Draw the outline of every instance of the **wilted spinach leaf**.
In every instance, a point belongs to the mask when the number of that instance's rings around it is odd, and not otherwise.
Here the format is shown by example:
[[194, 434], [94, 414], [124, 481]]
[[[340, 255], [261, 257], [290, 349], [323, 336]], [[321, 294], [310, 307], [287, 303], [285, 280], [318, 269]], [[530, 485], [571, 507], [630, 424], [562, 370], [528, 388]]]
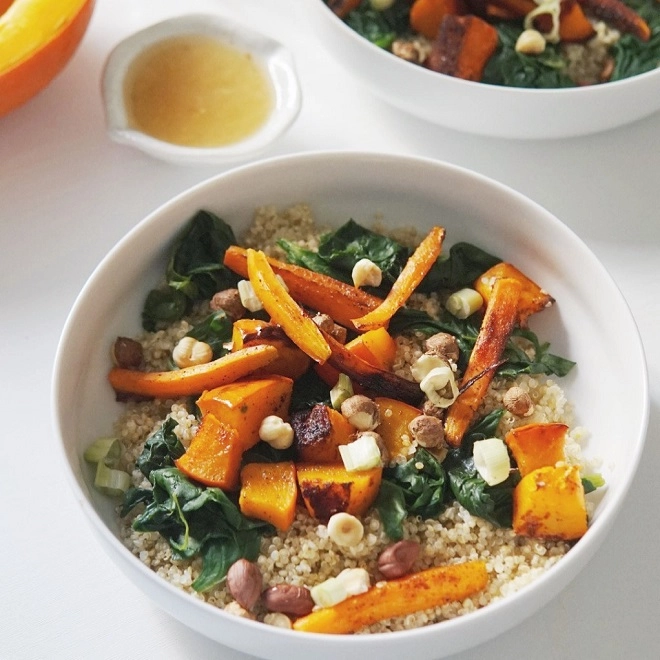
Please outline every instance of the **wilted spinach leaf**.
[[152, 471], [174, 465], [174, 460], [182, 455], [185, 451], [183, 446], [174, 432], [178, 423], [175, 419], [168, 417], [157, 431], [152, 434], [146, 441], [144, 445], [143, 450], [136, 462], [137, 466], [144, 475], [149, 478]]
[[660, 66], [660, 6], [656, 0], [626, 0], [626, 4], [636, 11], [647, 23], [651, 31], [650, 39], [645, 42], [630, 34], [622, 34], [621, 38], [612, 46], [611, 53], [615, 61], [615, 65], [610, 80], [615, 81], [650, 71]]
[[228, 353], [230, 351], [223, 345], [231, 341], [232, 336], [233, 324], [231, 320], [223, 310], [218, 310], [213, 312], [190, 330], [187, 335], [210, 345], [213, 351], [213, 358], [216, 359]]
[[391, 481], [384, 479], [381, 483], [375, 505], [377, 509], [386, 534], [392, 540], [397, 541], [403, 539], [403, 529], [402, 524], [408, 514], [406, 506], [404, 491], [402, 487]]
[[290, 413], [308, 409], [319, 402], [330, 406], [330, 389], [326, 383], [317, 375], [312, 367], [302, 376], [294, 381], [290, 407]]
[[[548, 352], [550, 346], [548, 342], [540, 342], [536, 334], [529, 329], [515, 328], [507, 342], [503, 357], [505, 361], [496, 372], [499, 376], [512, 379], [522, 374], [539, 374], [563, 376], [567, 375], [576, 363], [567, 359]], [[434, 318], [424, 311], [407, 308], [402, 308], [394, 315], [388, 329], [394, 334], [413, 331], [420, 332], [428, 336], [440, 332], [447, 332], [456, 338], [460, 351], [458, 366], [461, 370], [465, 369], [479, 332], [480, 317], [474, 315], [464, 320], [458, 319], [443, 309], [439, 319]], [[535, 354], [531, 357], [516, 344], [515, 337], [523, 338], [533, 345]]]
[[227, 248], [236, 242], [232, 228], [220, 218], [208, 211], [200, 210], [190, 221], [187, 228], [176, 243], [167, 268], [167, 279], [169, 286], [181, 291], [192, 300], [210, 298], [216, 291], [235, 285], [236, 275], [223, 265], [224, 254]]
[[153, 486], [152, 498], [143, 511], [132, 521], [135, 531], [158, 532], [169, 542], [174, 560], [189, 559], [198, 555], [202, 555], [203, 565], [201, 573], [192, 586], [198, 591], [206, 590], [221, 581], [225, 576], [230, 565], [240, 557], [255, 561], [258, 554], [261, 536], [274, 531], [270, 524], [245, 518], [222, 490], [200, 486], [193, 483], [173, 466], [151, 471], [150, 480]]
[[347, 274], [333, 267], [315, 251], [304, 248], [292, 242], [285, 239], [280, 239], [276, 242], [283, 250], [289, 263], [300, 266], [317, 273], [325, 275], [344, 282], [352, 284], [352, 282]]
[[496, 409], [476, 422], [467, 432], [458, 448], [450, 450], [443, 464], [447, 472], [451, 491], [458, 502], [471, 513], [501, 527], [510, 527], [512, 523], [512, 497], [513, 489], [520, 479], [518, 472], [512, 472], [507, 480], [495, 486], [489, 486], [478, 473], [474, 465], [473, 448], [475, 441], [493, 437], [503, 414], [504, 409]]
[[566, 63], [558, 44], [547, 43], [544, 52], [539, 55], [528, 55], [516, 51], [515, 46], [517, 40], [524, 27], [520, 24], [513, 24], [509, 22], [495, 23], [499, 38], [497, 49], [486, 65], [482, 79], [482, 83], [527, 88], [556, 88], [575, 87], [575, 83], [566, 75]]
[[345, 21], [349, 26], [365, 38], [381, 48], [388, 49], [397, 37], [409, 30], [408, 26], [409, 22], [410, 4], [409, 0], [396, 0], [390, 8], [381, 11], [374, 9], [370, 0], [363, 0], [359, 7], [348, 14]]
[[446, 474], [440, 462], [427, 450], [420, 447], [407, 462], [384, 470], [384, 478], [400, 486], [403, 490], [407, 508], [410, 513], [426, 518], [436, 517], [445, 508], [446, 480]]
[[227, 246], [237, 243], [232, 228], [220, 218], [208, 211], [200, 210], [188, 223], [174, 245], [166, 270], [166, 287], [154, 290], [148, 294], [143, 311], [143, 327], [147, 330], [154, 331], [158, 322], [170, 323], [180, 318], [185, 312], [189, 302], [212, 297], [215, 292], [235, 285], [238, 277], [222, 264]]
[[455, 290], [471, 285], [483, 273], [496, 264], [502, 261], [499, 257], [493, 256], [475, 245], [465, 242], [460, 242], [451, 246], [448, 254], [440, 257], [421, 283], [417, 290], [422, 293], [429, 293], [444, 289], [449, 290]]
[[144, 329], [148, 331], [156, 331], [158, 322], [171, 323], [181, 318], [184, 314], [187, 308], [188, 300], [182, 292], [168, 287], [162, 287], [164, 288], [154, 289], [149, 292], [145, 301], [142, 312], [142, 324]]
[[449, 471], [449, 481], [451, 489], [458, 502], [472, 514], [486, 520], [499, 527], [512, 527], [513, 499], [513, 491], [520, 479], [518, 472], [512, 472], [507, 480], [494, 486], [489, 486], [472, 465], [472, 469], [466, 468], [462, 470], [457, 469]]

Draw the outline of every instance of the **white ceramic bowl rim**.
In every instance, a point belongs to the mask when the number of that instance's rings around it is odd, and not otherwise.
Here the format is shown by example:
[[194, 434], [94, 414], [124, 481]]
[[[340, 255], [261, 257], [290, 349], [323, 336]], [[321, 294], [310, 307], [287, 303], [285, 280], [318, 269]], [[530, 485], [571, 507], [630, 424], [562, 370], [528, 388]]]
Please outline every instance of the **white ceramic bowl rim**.
[[[403, 170], [416, 167], [433, 168], [437, 176], [469, 177], [481, 190], [512, 197], [540, 215], [546, 227], [580, 247], [581, 255], [591, 268], [595, 268], [606, 284], [607, 293], [619, 305], [627, 306], [616, 286], [603, 266], [574, 233], [551, 214], [520, 194], [486, 177], [457, 166], [429, 159], [368, 152], [338, 152], [332, 151], [289, 155], [242, 166], [203, 182], [174, 198], [150, 214], [117, 243], [90, 276], [74, 305], [65, 324], [55, 360], [52, 394], [54, 421], [66, 473], [77, 499], [103, 544], [117, 554], [134, 575], [140, 575], [162, 594], [169, 593], [176, 599], [184, 598], [196, 614], [188, 619], [187, 624], [203, 633], [200, 621], [213, 617], [232, 617], [218, 609], [183, 592], [155, 574], [127, 550], [105, 524], [83, 490], [73, 469], [64, 442], [63, 419], [67, 405], [66, 392], [61, 377], [75, 352], [77, 328], [82, 324], [79, 317], [101, 280], [106, 279], [114, 261], [134, 243], [158, 237], [161, 214], [175, 210], [191, 198], [203, 197], [205, 191], [211, 191], [221, 182], [241, 181], [248, 174], [262, 178], [281, 168], [300, 165], [311, 172], [322, 161], [339, 168], [347, 158], [367, 168], [377, 163]], [[640, 337], [631, 315], [625, 322], [630, 332], [627, 354], [639, 377], [639, 415], [630, 437], [637, 441], [630, 444], [630, 466], [618, 488], [615, 502], [610, 500], [604, 513], [596, 517], [584, 538], [552, 569], [518, 592], [475, 612], [423, 628], [389, 634], [346, 636], [307, 634], [285, 630], [242, 619], [235, 623], [245, 627], [246, 634], [273, 636], [296, 643], [300, 652], [313, 652], [318, 643], [335, 653], [351, 650], [351, 659], [363, 648], [374, 653], [395, 648], [404, 653], [410, 641], [424, 639], [430, 644], [439, 626], [455, 645], [473, 646], [493, 637], [519, 622], [521, 617], [509, 623], [510, 606], [516, 602], [518, 612], [538, 609], [538, 587], [545, 585], [544, 604], [557, 594], [589, 558], [594, 554], [619, 511], [631, 484], [642, 453], [649, 412], [649, 399], [646, 366]], [[487, 626], [480, 627], [479, 622], [486, 617], [499, 623], [496, 634]]]
[[[285, 46], [274, 39], [221, 15], [196, 13], [173, 17], [147, 27], [127, 37], [114, 47], [105, 63], [102, 79], [102, 87], [108, 131], [112, 140], [133, 146], [161, 159], [188, 164], [231, 162], [259, 152], [286, 131], [299, 114], [302, 103], [302, 94], [292, 54]], [[123, 81], [132, 62], [144, 49], [164, 39], [185, 34], [197, 34], [219, 38], [223, 42], [250, 53], [269, 80], [273, 90], [273, 106], [269, 118], [257, 131], [244, 139], [219, 147], [193, 147], [165, 142], [130, 127], [123, 98]]]

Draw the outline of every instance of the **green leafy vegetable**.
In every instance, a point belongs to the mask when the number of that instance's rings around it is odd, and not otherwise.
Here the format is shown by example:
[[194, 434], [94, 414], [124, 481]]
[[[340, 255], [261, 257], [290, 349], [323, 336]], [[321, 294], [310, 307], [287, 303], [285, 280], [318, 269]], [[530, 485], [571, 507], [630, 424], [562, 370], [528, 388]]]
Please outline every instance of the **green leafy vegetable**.
[[302, 247], [292, 242], [285, 239], [280, 239], [276, 242], [283, 250], [289, 263], [303, 267], [307, 269], [333, 278], [348, 283], [352, 283], [349, 276], [345, 273], [333, 267], [323, 258], [316, 252]]
[[[522, 374], [540, 374], [564, 376], [575, 366], [575, 362], [548, 352], [550, 346], [548, 342], [540, 342], [535, 333], [528, 329], [515, 328], [507, 342], [503, 357], [505, 361], [497, 370], [497, 375], [512, 379]], [[448, 332], [456, 338], [460, 350], [459, 367], [461, 371], [465, 369], [479, 332], [478, 320], [473, 317], [461, 320], [443, 310], [439, 319], [434, 318], [424, 311], [407, 308], [403, 308], [395, 314], [388, 329], [394, 334], [415, 331], [429, 336], [439, 332]], [[518, 344], [519, 339], [529, 343], [533, 349], [531, 356]]]
[[388, 536], [396, 540], [402, 538], [402, 523], [406, 511], [408, 515], [416, 515], [426, 518], [436, 517], [446, 506], [447, 483], [445, 470], [438, 460], [426, 449], [418, 448], [415, 453], [406, 463], [384, 469], [380, 492], [376, 504]]
[[[303, 248], [290, 241], [279, 239], [278, 244], [285, 252], [289, 262], [352, 284], [351, 274], [354, 266], [359, 260], [365, 258], [377, 264], [383, 273], [383, 283], [379, 289], [385, 293], [400, 274], [412, 251], [393, 239], [365, 228], [354, 221], [350, 220], [338, 229], [321, 237], [317, 252]], [[417, 289], [421, 293], [429, 293], [444, 289], [455, 290], [472, 284], [477, 277], [502, 260], [467, 242], [460, 242], [451, 246], [448, 253], [439, 258]]]
[[144, 329], [152, 332], [156, 330], [158, 323], [171, 323], [181, 318], [184, 314], [187, 308], [188, 300], [182, 292], [168, 287], [151, 290], [148, 294], [143, 307], [142, 316], [142, 324]]
[[230, 226], [211, 212], [200, 210], [190, 221], [174, 245], [166, 270], [167, 286], [153, 290], [148, 294], [142, 314], [143, 326], [146, 330], [153, 331], [159, 322], [170, 323], [180, 318], [185, 312], [189, 302], [209, 298], [218, 291], [235, 285], [237, 279], [234, 273], [223, 265], [224, 253], [229, 246], [237, 242]]
[[146, 441], [144, 445], [143, 450], [136, 462], [137, 466], [144, 475], [149, 479], [152, 471], [174, 465], [174, 460], [180, 457], [186, 451], [174, 431], [178, 424], [175, 419], [168, 417], [157, 431], [152, 434]]
[[618, 42], [612, 46], [611, 53], [615, 61], [615, 65], [610, 80], [615, 81], [650, 71], [660, 66], [660, 6], [656, 0], [626, 0], [626, 4], [636, 11], [647, 23], [651, 31], [651, 35], [648, 41], [644, 42], [630, 34], [623, 34]]
[[512, 498], [513, 490], [520, 479], [518, 472], [514, 470], [507, 480], [495, 486], [489, 486], [479, 474], [474, 465], [473, 448], [475, 441], [494, 436], [504, 411], [503, 409], [497, 409], [482, 418], [469, 429], [459, 448], [451, 449], [442, 465], [447, 471], [450, 489], [457, 501], [471, 513], [486, 520], [499, 527], [512, 527]]
[[310, 409], [314, 404], [321, 403], [330, 406], [330, 389], [326, 383], [318, 377], [314, 369], [309, 369], [304, 375], [294, 381], [290, 406], [290, 413]]
[[473, 282], [483, 273], [496, 264], [501, 262], [500, 258], [492, 255], [472, 244], [465, 242], [460, 242], [451, 246], [447, 255], [441, 255], [417, 289], [420, 293], [429, 293], [444, 289], [453, 291], [468, 286], [472, 286]]
[[393, 41], [401, 34], [408, 30], [410, 6], [409, 0], [396, 0], [390, 8], [380, 11], [373, 8], [370, 0], [363, 0], [360, 6], [349, 14], [344, 20], [351, 28], [376, 45], [385, 49], [389, 49]]
[[449, 472], [449, 481], [451, 489], [458, 502], [472, 514], [490, 522], [495, 526], [508, 528], [512, 527], [513, 505], [513, 491], [520, 479], [518, 472], [512, 472], [507, 480], [495, 486], [489, 486], [473, 466], [461, 470], [457, 469]]
[[134, 530], [144, 532], [158, 532], [169, 542], [174, 560], [189, 559], [200, 554], [203, 560], [202, 571], [192, 586], [197, 591], [207, 590], [223, 579], [232, 563], [242, 557], [254, 561], [258, 555], [262, 534], [275, 531], [269, 524], [245, 518], [222, 490], [198, 486], [189, 480], [175, 467], [154, 470], [149, 477], [153, 487], [153, 495], [151, 500], [133, 522]]
[[156, 432], [149, 437], [137, 462], [138, 467], [151, 483], [152, 489], [129, 488], [124, 497], [121, 515], [126, 516], [138, 505], [144, 505], [144, 510], [135, 517], [132, 524], [136, 531], [160, 533], [169, 542], [174, 560], [189, 559], [200, 554], [203, 560], [202, 571], [192, 586], [198, 591], [206, 590], [223, 580], [230, 565], [242, 556], [253, 561], [258, 556], [261, 535], [275, 531], [269, 524], [245, 518], [236, 505], [222, 490], [198, 485], [186, 478], [174, 465], [174, 460], [184, 453], [184, 449], [174, 432], [177, 422], [169, 417]]
[[558, 88], [575, 87], [575, 83], [569, 78], [566, 72], [566, 63], [558, 44], [547, 43], [544, 52], [539, 55], [527, 55], [516, 51], [515, 46], [517, 39], [524, 28], [522, 22], [515, 24], [508, 22], [495, 23], [499, 38], [498, 47], [486, 66], [483, 74], [482, 83], [527, 88]]
[[221, 357], [230, 351], [225, 346], [232, 338], [233, 322], [222, 309], [213, 312], [190, 330], [187, 335], [210, 345], [213, 351], [213, 360]]
[[408, 514], [406, 506], [404, 491], [402, 487], [391, 481], [384, 479], [381, 484], [375, 504], [377, 509], [386, 534], [392, 540], [397, 541], [403, 539], [403, 522]]
[[585, 494], [591, 493], [599, 488], [603, 487], [606, 483], [602, 475], [598, 474], [593, 474], [585, 476], [581, 479]]
[[384, 281], [383, 288], [388, 289], [401, 271], [410, 254], [410, 250], [392, 239], [365, 228], [354, 221], [350, 220], [336, 230], [325, 234], [320, 238], [317, 252], [309, 251], [283, 239], [277, 242], [285, 251], [290, 262], [352, 284], [351, 274], [353, 268], [360, 259], [366, 258], [378, 265], [382, 272]]

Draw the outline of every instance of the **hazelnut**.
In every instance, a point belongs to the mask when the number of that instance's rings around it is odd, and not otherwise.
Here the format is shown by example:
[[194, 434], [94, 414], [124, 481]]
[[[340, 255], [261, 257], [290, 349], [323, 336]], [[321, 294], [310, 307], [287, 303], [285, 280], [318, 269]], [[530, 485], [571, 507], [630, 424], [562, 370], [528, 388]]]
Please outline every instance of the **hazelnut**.
[[411, 540], [402, 540], [386, 548], [380, 555], [378, 559], [378, 568], [382, 575], [387, 579], [393, 579], [401, 577], [411, 572], [412, 568], [420, 553], [420, 544]]
[[262, 589], [262, 577], [261, 572], [256, 564], [242, 558], [231, 565], [226, 576], [227, 588], [237, 603], [247, 610], [251, 610], [255, 605], [259, 599]]
[[305, 587], [288, 584], [279, 584], [265, 590], [262, 594], [262, 601], [265, 608], [271, 612], [277, 612], [295, 617], [304, 616], [310, 613], [314, 607], [314, 603], [309, 590]]
[[419, 415], [409, 423], [408, 428], [411, 434], [418, 445], [427, 448], [431, 448], [436, 447], [442, 444], [444, 440], [444, 432], [442, 420], [435, 416], [425, 415]]
[[427, 353], [432, 355], [436, 355], [446, 361], [451, 361], [455, 363], [458, 361], [460, 352], [456, 338], [452, 334], [441, 332], [433, 335], [427, 338], [424, 345]]
[[143, 360], [143, 349], [141, 344], [137, 341], [133, 339], [125, 337], [117, 337], [112, 347], [112, 358], [114, 363], [117, 367], [129, 369], [137, 369], [141, 364]]
[[354, 395], [344, 400], [341, 405], [341, 413], [355, 428], [361, 431], [370, 431], [375, 429], [380, 422], [380, 416], [379, 409], [375, 402], [368, 397], [363, 395]]
[[534, 29], [525, 29], [519, 36], [516, 42], [515, 47], [515, 51], [529, 55], [536, 55], [542, 53], [545, 49], [546, 45], [546, 41], [543, 35], [538, 31]]
[[519, 417], [526, 417], [532, 414], [534, 410], [534, 405], [528, 393], [518, 386], [513, 386], [504, 394], [503, 403], [506, 410]]
[[215, 293], [210, 302], [210, 306], [211, 310], [216, 311], [223, 310], [229, 318], [233, 321], [240, 319], [245, 315], [246, 309], [242, 304], [239, 292], [237, 288], [230, 288], [225, 290]]
[[346, 328], [335, 323], [329, 315], [321, 313], [317, 313], [312, 319], [314, 322], [320, 329], [329, 334], [340, 343], [345, 344], [347, 337], [347, 332]]
[[446, 409], [436, 405], [431, 401], [427, 399], [424, 403], [422, 408], [422, 412], [424, 415], [436, 417], [441, 420], [444, 419]]

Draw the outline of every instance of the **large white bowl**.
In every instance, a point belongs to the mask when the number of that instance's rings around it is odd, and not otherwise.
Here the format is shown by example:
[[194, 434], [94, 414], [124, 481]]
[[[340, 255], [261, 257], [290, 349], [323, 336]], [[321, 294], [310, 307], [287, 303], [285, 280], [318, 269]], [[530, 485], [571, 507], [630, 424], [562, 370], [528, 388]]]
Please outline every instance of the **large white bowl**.
[[[195, 630], [241, 651], [267, 658], [287, 657], [295, 641], [296, 657], [312, 657], [318, 660], [362, 660], [366, 657], [393, 660], [409, 657], [425, 660], [455, 653], [495, 636], [532, 614], [565, 587], [592, 557], [610, 529], [633, 478], [643, 446], [649, 407], [644, 355], [636, 326], [621, 294], [599, 261], [570, 229], [535, 203], [506, 187], [467, 170], [435, 161], [391, 155], [334, 152], [290, 156], [245, 166], [216, 177], [173, 199], [136, 226], [101, 262], [79, 296], [64, 328], [55, 363], [53, 397], [55, 424], [73, 491], [103, 547], [132, 581], [152, 597], [158, 605]], [[117, 336], [139, 332], [140, 311], [147, 291], [161, 280], [173, 237], [200, 207], [214, 211], [240, 231], [250, 222], [255, 206], [273, 204], [282, 207], [303, 201], [309, 202], [320, 221], [339, 225], [350, 218], [369, 224], [376, 216], [392, 226], [410, 225], [423, 229], [439, 223], [447, 228], [448, 243], [469, 240], [514, 263], [553, 294], [558, 303], [532, 320], [541, 336], [551, 341], [554, 352], [577, 360], [578, 366], [564, 383], [578, 411], [578, 421], [592, 432], [585, 450], [588, 457], [600, 457], [607, 486], [586, 536], [548, 573], [518, 593], [470, 615], [417, 630], [367, 636], [331, 636], [297, 633], [231, 616], [179, 590], [149, 570], [119, 542], [113, 504], [92, 489], [90, 469], [81, 457], [90, 440], [108, 433], [121, 410], [108, 383], [109, 347]]]
[[339, 64], [374, 94], [396, 107], [430, 122], [461, 131], [495, 137], [536, 139], [563, 138], [599, 132], [638, 120], [660, 110], [660, 68], [634, 77], [606, 84], [566, 89], [528, 89], [504, 87], [463, 80], [435, 72], [405, 61], [374, 45], [350, 28], [331, 11], [322, 0], [311, 0], [305, 4], [311, 28], [318, 37], [318, 41]]

